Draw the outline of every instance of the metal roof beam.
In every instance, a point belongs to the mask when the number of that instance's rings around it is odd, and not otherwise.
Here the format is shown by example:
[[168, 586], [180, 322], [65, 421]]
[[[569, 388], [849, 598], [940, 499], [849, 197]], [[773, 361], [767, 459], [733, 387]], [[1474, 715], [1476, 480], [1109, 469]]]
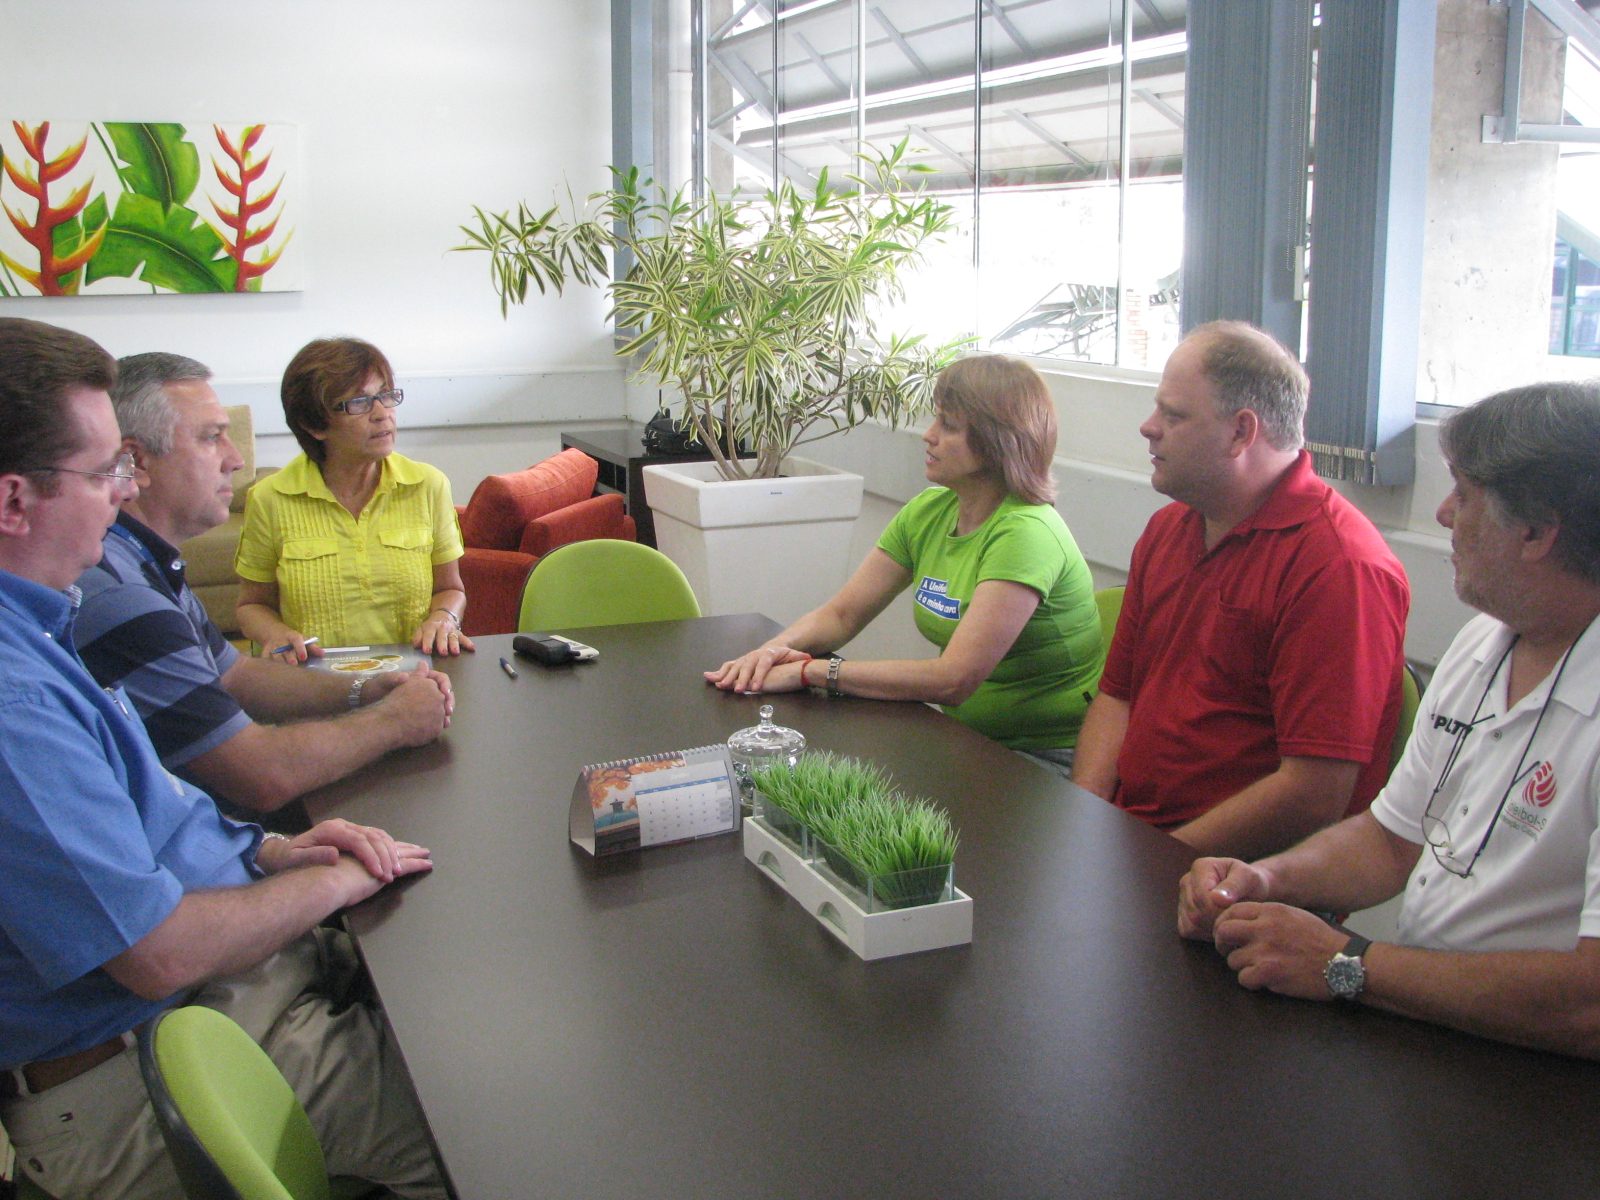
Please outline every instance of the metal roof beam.
[[1140, 88], [1133, 90], [1132, 95], [1144, 102], [1163, 116], [1181, 131], [1185, 128], [1184, 116], [1169, 104], [1147, 89]]
[[1158, 35], [1168, 32], [1169, 21], [1160, 10], [1154, 0], [1136, 0], [1137, 5], [1145, 15], [1150, 25]]
[[907, 123], [906, 129], [925, 140], [936, 150], [958, 163], [969, 175], [976, 176], [976, 168], [971, 162], [938, 137], [917, 124]]
[[759, 6], [759, 0], [746, 0], [743, 6], [722, 24], [708, 39], [708, 44], [714, 44], [718, 42], [738, 25], [748, 13]]
[[1600, 65], [1600, 25], [1592, 15], [1572, 0], [1532, 0], [1534, 6], [1561, 32], [1579, 44], [1586, 56]]
[[890, 20], [880, 7], [873, 6], [869, 11], [890, 39], [916, 70], [925, 79], [932, 79], [932, 73], [925, 63], [911, 46], [901, 32]]
[[[984, 72], [983, 85], [986, 91], [1001, 86], [1053, 79], [1120, 63], [1120, 53], [1114, 48], [1104, 48], [1027, 62]], [[867, 107], [873, 109], [948, 96], [970, 95], [973, 80], [969, 74], [867, 94]], [[1187, 49], [1186, 35], [1180, 32], [1136, 41], [1131, 48], [1131, 58], [1136, 63], [1185, 54]], [[785, 125], [855, 111], [855, 100], [828, 101], [789, 110], [783, 114], [782, 121]]]
[[718, 49], [709, 48], [709, 57], [723, 74], [745, 97], [764, 110], [775, 123], [779, 120], [776, 100], [772, 93], [737, 53], [726, 53]]
[[1017, 27], [998, 0], [983, 0], [983, 6], [1018, 47], [1026, 53], [1035, 53], [1035, 49]]
[[745, 99], [715, 118], [708, 122], [708, 128], [715, 129], [719, 128], [732, 120], [747, 109], [756, 105], [753, 100]]
[[1483, 115], [1481, 140], [1485, 143], [1513, 144], [1519, 142], [1600, 143], [1600, 127], [1524, 123], [1521, 118], [1521, 101], [1526, 15], [1530, 4], [1547, 17], [1583, 49], [1586, 56], [1592, 55], [1597, 27], [1584, 11], [1570, 0], [1508, 0], [1507, 31], [1502, 94], [1502, 112]]
[[[709, 138], [731, 154], [744, 160], [771, 180], [773, 173], [773, 167], [770, 157], [758, 155], [721, 134], [711, 131]], [[806, 169], [780, 152], [779, 157], [785, 173], [794, 181], [813, 188], [818, 179]]]
[[837, 88], [848, 93], [850, 89], [849, 84], [838, 75], [828, 63], [823, 55], [819, 52], [805, 35], [797, 31], [793, 36], [811, 60], [819, 69]]
[[1004, 115], [1064, 156], [1070, 162], [1081, 168], [1093, 170], [1093, 165], [1088, 159], [1050, 132], [1037, 122], [1018, 109], [1009, 108], [1004, 110]]

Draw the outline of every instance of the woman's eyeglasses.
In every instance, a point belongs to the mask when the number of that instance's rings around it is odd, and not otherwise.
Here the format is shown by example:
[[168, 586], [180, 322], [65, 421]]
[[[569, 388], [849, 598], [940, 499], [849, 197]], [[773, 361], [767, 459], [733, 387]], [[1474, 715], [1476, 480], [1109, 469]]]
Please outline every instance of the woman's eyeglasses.
[[54, 472], [78, 474], [85, 476], [114, 480], [119, 486], [126, 488], [134, 482], [135, 460], [131, 453], [123, 453], [115, 460], [112, 471], [91, 471], [59, 467], [49, 467], [41, 469]]
[[332, 411], [346, 413], [352, 415], [362, 415], [370, 412], [375, 403], [381, 403], [384, 407], [392, 409], [402, 403], [404, 396], [403, 389], [393, 389], [374, 394], [354, 397], [334, 403], [331, 407]]

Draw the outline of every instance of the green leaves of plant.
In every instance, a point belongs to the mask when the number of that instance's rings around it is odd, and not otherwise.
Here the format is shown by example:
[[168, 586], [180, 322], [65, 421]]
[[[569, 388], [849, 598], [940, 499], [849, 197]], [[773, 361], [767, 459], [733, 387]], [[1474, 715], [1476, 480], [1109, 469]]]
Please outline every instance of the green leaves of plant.
[[[970, 339], [927, 347], [918, 339], [879, 338], [873, 303], [900, 295], [899, 272], [917, 260], [924, 245], [952, 228], [953, 208], [904, 184], [906, 141], [885, 153], [860, 155], [861, 174], [847, 176], [855, 191], [833, 186], [824, 171], [814, 188], [801, 189], [785, 178], [761, 200], [718, 196], [687, 203], [681, 193], [647, 200], [637, 170], [616, 173], [614, 190], [594, 194], [585, 213], [529, 210], [495, 214], [476, 209], [477, 227], [462, 227], [469, 241], [454, 249], [486, 251], [502, 309], [526, 299], [529, 284], [561, 292], [568, 281], [589, 284], [603, 281], [606, 249], [633, 260], [624, 279], [611, 281], [612, 316], [627, 338], [618, 355], [644, 355], [639, 372], [671, 385], [684, 397], [683, 421], [708, 442], [725, 478], [774, 476], [793, 447], [876, 416], [896, 426], [928, 408], [934, 376]], [[754, 465], [722, 455], [723, 432], [758, 451]]]
[[127, 190], [159, 203], [165, 211], [186, 203], [198, 185], [200, 174], [200, 162], [197, 147], [184, 139], [184, 126], [174, 123], [103, 122], [123, 166], [118, 168], [118, 175]]
[[[174, 123], [103, 122], [120, 164], [117, 174], [126, 190], [118, 197], [104, 241], [85, 269], [87, 284], [106, 277], [136, 277], [149, 284], [179, 292], [227, 292], [233, 290], [237, 269], [216, 232], [194, 210], [184, 207], [198, 185], [201, 170], [198, 148], [186, 139], [184, 126]], [[83, 214], [79, 236], [107, 220], [104, 194], [96, 197]]]
[[191, 210], [178, 205], [166, 211], [158, 200], [132, 191], [120, 195], [104, 242], [87, 267], [87, 283], [108, 276], [133, 278], [143, 264], [142, 281], [180, 292], [230, 292], [233, 288], [238, 265], [227, 256], [221, 238]]

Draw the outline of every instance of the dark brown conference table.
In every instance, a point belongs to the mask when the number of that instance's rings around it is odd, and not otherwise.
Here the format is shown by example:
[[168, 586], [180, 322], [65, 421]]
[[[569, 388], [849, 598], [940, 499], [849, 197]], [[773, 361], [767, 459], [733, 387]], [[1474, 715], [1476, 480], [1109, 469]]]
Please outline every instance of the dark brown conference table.
[[776, 696], [777, 719], [804, 732], [812, 745], [885, 763], [903, 787], [948, 806], [961, 832], [956, 882], [975, 898], [972, 945], [864, 964], [744, 860], [736, 834], [596, 863], [567, 843], [567, 804], [580, 765], [714, 741], [755, 720], [758, 702], [706, 688], [695, 672], [759, 643], [775, 626], [754, 615], [590, 630], [600, 661], [551, 671], [520, 661], [515, 682], [497, 667], [510, 637], [480, 637], [478, 654], [447, 665], [459, 697], [457, 721], [438, 744], [397, 754], [313, 798], [312, 810], [375, 824], [432, 847], [438, 870], [375, 897], [350, 917], [461, 1198], [783, 1198], [1264, 1197], [1592, 1197], [1600, 1195], [1600, 1066], [1495, 1044], [1364, 1009], [1309, 1004], [1242, 990], [1215, 951], [1174, 935], [1174, 888], [1190, 857], [1184, 847], [923, 705]]

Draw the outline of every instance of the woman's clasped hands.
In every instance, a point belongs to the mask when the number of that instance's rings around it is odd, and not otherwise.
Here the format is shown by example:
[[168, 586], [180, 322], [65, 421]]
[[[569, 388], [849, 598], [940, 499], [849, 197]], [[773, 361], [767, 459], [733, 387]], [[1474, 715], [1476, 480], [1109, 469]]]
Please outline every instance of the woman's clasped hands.
[[742, 694], [785, 692], [800, 690], [806, 686], [803, 676], [804, 665], [812, 659], [811, 655], [781, 644], [768, 644], [724, 663], [717, 669], [704, 672], [705, 679], [720, 689]]

